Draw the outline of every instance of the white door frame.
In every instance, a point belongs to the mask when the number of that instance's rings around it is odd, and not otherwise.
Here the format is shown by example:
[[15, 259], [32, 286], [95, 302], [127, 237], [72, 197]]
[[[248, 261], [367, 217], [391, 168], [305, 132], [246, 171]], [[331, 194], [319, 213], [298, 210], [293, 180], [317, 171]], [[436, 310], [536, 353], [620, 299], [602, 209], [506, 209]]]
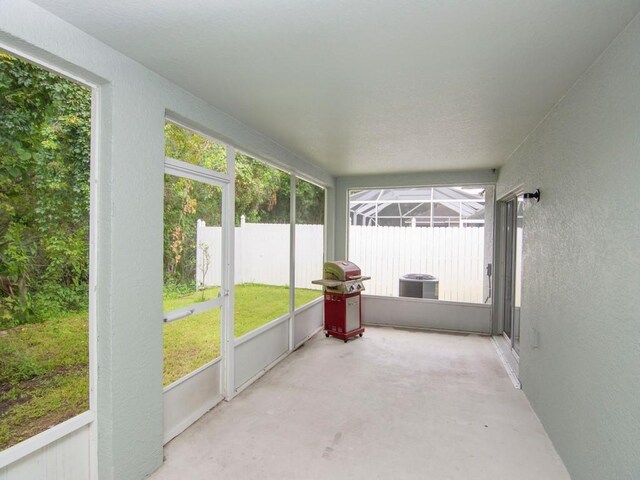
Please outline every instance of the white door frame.
[[507, 266], [506, 257], [507, 254], [514, 256], [514, 251], [507, 252], [506, 248], [509, 243], [507, 239], [506, 210], [506, 205], [521, 195], [524, 190], [524, 185], [519, 185], [506, 193], [496, 200], [495, 218], [494, 253], [495, 265], [494, 284], [493, 288], [494, 294], [494, 301], [493, 305], [494, 317], [494, 335], [499, 335], [508, 346], [513, 357], [518, 363], [519, 359], [519, 354], [514, 350], [513, 329], [513, 323], [510, 327], [512, 332], [509, 337], [505, 332], [505, 320], [507, 316], [505, 311], [506, 291], [507, 288], [513, 288], [513, 284], [507, 285], [506, 281], [507, 277], [505, 270]]
[[164, 321], [173, 321], [197, 313], [219, 307], [221, 308], [221, 347], [220, 352], [222, 371], [220, 389], [226, 400], [230, 400], [234, 393], [233, 382], [234, 375], [233, 370], [234, 344], [233, 291], [234, 273], [233, 275], [234, 255], [234, 195], [235, 162], [235, 149], [225, 144], [227, 155], [227, 174], [214, 171], [176, 159], [165, 157], [165, 174], [171, 175], [196, 181], [217, 187], [222, 188], [222, 264], [220, 292], [218, 298], [172, 311], [164, 313]]

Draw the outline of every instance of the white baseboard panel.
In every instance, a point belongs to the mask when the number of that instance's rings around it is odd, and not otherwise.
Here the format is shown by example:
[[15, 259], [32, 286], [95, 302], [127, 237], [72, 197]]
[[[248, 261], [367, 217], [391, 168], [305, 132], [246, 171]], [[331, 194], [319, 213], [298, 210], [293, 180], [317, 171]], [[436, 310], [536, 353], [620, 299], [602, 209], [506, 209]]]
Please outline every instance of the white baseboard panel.
[[295, 312], [294, 329], [294, 344], [296, 348], [307, 340], [321, 329], [323, 328], [324, 303], [322, 296], [320, 298], [305, 306], [299, 309]]
[[362, 315], [364, 324], [374, 326], [389, 326], [482, 334], [491, 335], [491, 306], [483, 304], [463, 303], [400, 297], [390, 297], [363, 295], [362, 302]]
[[223, 398], [221, 391], [221, 363], [219, 358], [202, 367], [186, 377], [165, 388], [163, 396], [164, 402], [164, 434], [163, 443], [167, 443], [181, 433], [208, 411], [220, 402]]

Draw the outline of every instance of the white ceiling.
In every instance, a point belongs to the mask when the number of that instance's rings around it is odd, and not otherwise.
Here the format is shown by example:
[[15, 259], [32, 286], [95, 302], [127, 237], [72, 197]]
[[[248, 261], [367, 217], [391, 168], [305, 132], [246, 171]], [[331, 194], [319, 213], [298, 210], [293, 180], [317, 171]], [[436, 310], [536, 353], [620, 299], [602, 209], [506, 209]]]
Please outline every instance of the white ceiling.
[[40, 5], [266, 135], [292, 151], [311, 160], [335, 175], [484, 168], [499, 166], [640, 9], [640, 0], [269, 0], [35, 0]]

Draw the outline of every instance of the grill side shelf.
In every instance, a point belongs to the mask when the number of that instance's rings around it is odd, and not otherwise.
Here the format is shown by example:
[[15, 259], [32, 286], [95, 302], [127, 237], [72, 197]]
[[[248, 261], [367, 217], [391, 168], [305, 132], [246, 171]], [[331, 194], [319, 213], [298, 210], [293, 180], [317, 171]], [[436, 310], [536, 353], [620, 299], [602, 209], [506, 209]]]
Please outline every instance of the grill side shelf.
[[320, 285], [327, 287], [336, 287], [341, 285], [346, 282], [334, 280], [320, 279], [322, 280], [314, 280], [310, 283]]
[[334, 288], [343, 285], [348, 285], [371, 279], [371, 277], [364, 276], [355, 277], [347, 281], [342, 281], [327, 279], [314, 280], [310, 283], [325, 286], [330, 288]]

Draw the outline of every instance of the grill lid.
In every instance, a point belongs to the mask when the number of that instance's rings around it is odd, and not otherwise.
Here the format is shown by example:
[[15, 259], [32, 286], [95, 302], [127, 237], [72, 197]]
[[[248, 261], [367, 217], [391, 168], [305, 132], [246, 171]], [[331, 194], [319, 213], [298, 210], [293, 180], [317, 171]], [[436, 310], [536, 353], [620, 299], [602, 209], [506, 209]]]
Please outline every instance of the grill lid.
[[347, 294], [364, 291], [364, 286], [363, 281], [371, 278], [362, 276], [360, 268], [352, 262], [343, 260], [341, 261], [325, 262], [323, 270], [323, 279], [311, 281], [314, 284], [322, 285], [326, 292]]
[[357, 279], [361, 276], [361, 270], [357, 265], [349, 261], [343, 260], [338, 261], [325, 262], [323, 272], [323, 278], [326, 280], [332, 280], [345, 281]]

